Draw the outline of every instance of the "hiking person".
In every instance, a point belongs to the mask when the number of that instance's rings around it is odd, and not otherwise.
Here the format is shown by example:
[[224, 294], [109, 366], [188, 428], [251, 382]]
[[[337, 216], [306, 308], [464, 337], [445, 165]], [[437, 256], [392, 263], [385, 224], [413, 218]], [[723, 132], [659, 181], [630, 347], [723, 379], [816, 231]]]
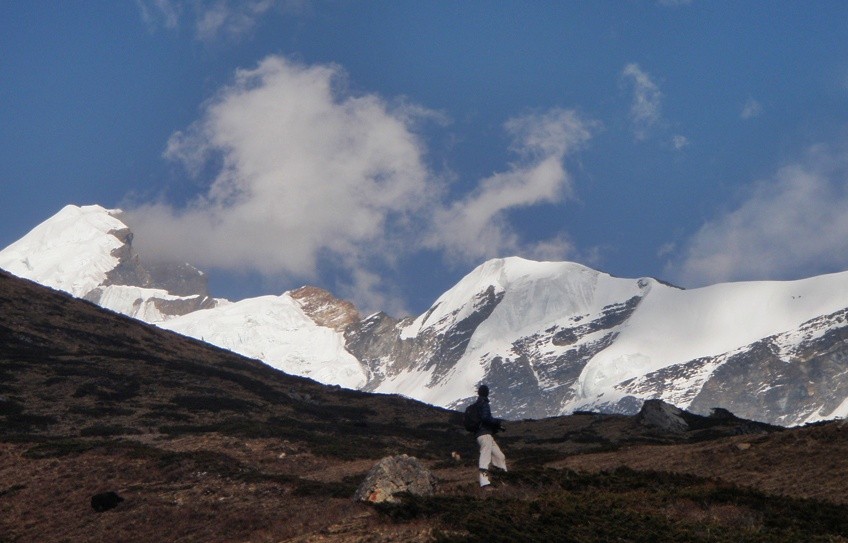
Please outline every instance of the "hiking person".
[[501, 421], [492, 417], [489, 401], [489, 387], [483, 383], [478, 389], [478, 397], [475, 403], [476, 409], [479, 416], [479, 425], [475, 435], [479, 448], [479, 483], [481, 488], [488, 490], [492, 488], [491, 482], [489, 478], [489, 466], [491, 465], [502, 470], [507, 471], [505, 456], [495, 441], [493, 436], [500, 431], [505, 431]]

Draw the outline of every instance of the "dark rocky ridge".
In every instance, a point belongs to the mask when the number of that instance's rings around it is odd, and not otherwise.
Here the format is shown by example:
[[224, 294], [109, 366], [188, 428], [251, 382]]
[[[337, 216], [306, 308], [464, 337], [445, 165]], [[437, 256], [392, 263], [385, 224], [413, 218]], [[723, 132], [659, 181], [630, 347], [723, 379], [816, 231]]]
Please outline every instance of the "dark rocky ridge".
[[[184, 298], [176, 300], [153, 298], [152, 302], [162, 314], [172, 316], [187, 314], [197, 310], [215, 307], [218, 302], [208, 294], [208, 279], [204, 273], [188, 263], [180, 263], [160, 262], [144, 263], [132, 246], [133, 234], [129, 227], [109, 232], [124, 244], [112, 251], [112, 256], [118, 259], [118, 265], [107, 273], [106, 278], [100, 286], [87, 293], [83, 298], [96, 304], [100, 303], [107, 286], [127, 286], [163, 290], [172, 295]], [[140, 298], [135, 301], [135, 307], [144, 301]]]
[[[474, 311], [445, 333], [435, 334], [428, 330], [412, 339], [400, 338], [401, 331], [412, 319], [398, 321], [382, 313], [350, 326], [345, 331], [346, 347], [366, 368], [371, 378], [362, 389], [368, 391], [375, 390], [383, 380], [408, 369], [419, 371], [432, 371], [431, 384], [445, 377], [464, 353], [474, 331], [490, 315], [502, 298], [503, 293], [496, 293], [491, 287], [473, 299]], [[442, 319], [449, 320], [453, 314]]]

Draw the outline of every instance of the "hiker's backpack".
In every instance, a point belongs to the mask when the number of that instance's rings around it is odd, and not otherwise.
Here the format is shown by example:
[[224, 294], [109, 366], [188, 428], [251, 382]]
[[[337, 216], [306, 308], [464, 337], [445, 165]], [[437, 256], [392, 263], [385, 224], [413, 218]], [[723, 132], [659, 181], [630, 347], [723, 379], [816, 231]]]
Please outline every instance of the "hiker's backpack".
[[476, 432], [480, 429], [481, 423], [480, 409], [477, 401], [467, 406], [464, 412], [463, 422], [465, 429], [469, 432]]

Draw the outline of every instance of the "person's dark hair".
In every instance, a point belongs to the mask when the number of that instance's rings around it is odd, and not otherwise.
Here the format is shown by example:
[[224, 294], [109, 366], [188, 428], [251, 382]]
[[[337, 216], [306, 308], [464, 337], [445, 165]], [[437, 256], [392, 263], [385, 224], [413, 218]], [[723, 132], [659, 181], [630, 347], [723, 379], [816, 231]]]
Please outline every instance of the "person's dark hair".
[[482, 397], [488, 397], [489, 393], [489, 388], [487, 385], [483, 384], [478, 389], [478, 395]]

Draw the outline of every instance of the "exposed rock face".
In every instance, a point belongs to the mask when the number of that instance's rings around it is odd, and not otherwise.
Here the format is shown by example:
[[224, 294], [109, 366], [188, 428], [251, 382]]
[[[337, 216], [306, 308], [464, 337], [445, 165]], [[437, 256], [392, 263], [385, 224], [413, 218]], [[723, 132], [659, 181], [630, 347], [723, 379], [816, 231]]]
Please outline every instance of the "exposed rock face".
[[689, 426], [684, 418], [684, 411], [672, 405], [657, 399], [645, 401], [636, 419], [641, 425], [664, 432], [675, 433], [683, 433], [689, 430]]
[[208, 295], [207, 280], [205, 274], [190, 264], [164, 263], [143, 264], [139, 256], [132, 247], [133, 234], [129, 228], [113, 230], [108, 233], [123, 243], [112, 251], [110, 255], [117, 259], [117, 265], [106, 274], [106, 278], [101, 284], [84, 295], [84, 299], [107, 308], [150, 322], [158, 321], [204, 309], [215, 307], [219, 301]]
[[102, 287], [115, 285], [132, 286], [164, 290], [175, 296], [197, 296], [204, 298], [208, 296], [207, 278], [204, 273], [187, 263], [143, 263], [132, 245], [134, 235], [128, 227], [109, 231], [108, 234], [118, 239], [122, 244], [111, 251], [111, 256], [117, 259], [118, 264], [106, 274], [106, 279], [101, 283]]
[[346, 345], [349, 351], [363, 363], [369, 372], [370, 378], [363, 390], [376, 391], [381, 384], [405, 371], [425, 372], [430, 374], [428, 386], [436, 385], [446, 377], [466, 351], [469, 342], [477, 327], [489, 317], [504, 295], [491, 288], [473, 297], [471, 312], [453, 324], [444, 328], [439, 326], [442, 322], [449, 321], [456, 316], [456, 311], [413, 337], [403, 338], [402, 331], [412, 322], [412, 318], [399, 321], [381, 312], [346, 329]]
[[[848, 398], [848, 380], [845, 373], [848, 368], [848, 309], [807, 321], [795, 330], [769, 337], [730, 353], [669, 366], [638, 379], [623, 383], [620, 388], [637, 396], [648, 394], [672, 399], [677, 405], [686, 405], [689, 412], [707, 414], [720, 406], [743, 418], [784, 425], [798, 424], [808, 419], [833, 413]], [[679, 390], [677, 383], [685, 383], [687, 387]]]
[[568, 327], [555, 326], [512, 342], [511, 357], [494, 357], [490, 366], [488, 381], [503, 389], [503, 398], [498, 401], [504, 404], [503, 416], [509, 418], [548, 416], [560, 414], [556, 408], [574, 402], [577, 389], [574, 385], [590, 360], [613, 343], [618, 333], [618, 329], [635, 311], [642, 298], [635, 296], [622, 303], [607, 305], [595, 319], [575, 319], [573, 325]]
[[289, 292], [290, 296], [297, 301], [301, 308], [316, 324], [342, 332], [350, 325], [361, 320], [359, 312], [351, 302], [338, 299], [326, 290], [310, 286], [304, 286]]
[[208, 297], [208, 282], [206, 274], [190, 264], [186, 263], [147, 263], [146, 267], [151, 277], [151, 287], [163, 289], [174, 295], [181, 296], [195, 296]]
[[422, 465], [418, 459], [405, 455], [383, 458], [372, 468], [354, 495], [355, 500], [369, 503], [398, 502], [395, 494], [405, 492], [421, 496], [428, 496], [434, 494], [436, 487], [436, 477]]
[[[181, 315], [185, 315], [201, 309], [209, 309], [217, 306], [218, 301], [210, 296], [171, 296], [161, 289], [132, 288], [125, 285], [112, 285], [105, 287], [98, 287], [92, 290], [82, 298], [103, 307], [114, 310], [132, 317], [154, 322]], [[112, 300], [118, 298], [117, 304]], [[150, 317], [154, 315], [159, 317]]]

